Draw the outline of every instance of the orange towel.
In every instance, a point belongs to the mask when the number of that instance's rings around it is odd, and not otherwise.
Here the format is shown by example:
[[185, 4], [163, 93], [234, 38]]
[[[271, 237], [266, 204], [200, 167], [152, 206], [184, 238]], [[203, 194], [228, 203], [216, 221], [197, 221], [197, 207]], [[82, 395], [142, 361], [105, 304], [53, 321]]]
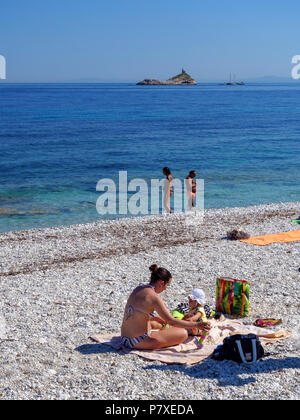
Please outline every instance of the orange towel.
[[294, 230], [296, 231], [285, 232], [281, 233], [269, 234], [263, 236], [251, 237], [249, 239], [245, 239], [241, 240], [242, 242], [249, 243], [256, 245], [264, 246], [273, 243], [282, 243], [298, 241], [300, 240], [300, 230]]

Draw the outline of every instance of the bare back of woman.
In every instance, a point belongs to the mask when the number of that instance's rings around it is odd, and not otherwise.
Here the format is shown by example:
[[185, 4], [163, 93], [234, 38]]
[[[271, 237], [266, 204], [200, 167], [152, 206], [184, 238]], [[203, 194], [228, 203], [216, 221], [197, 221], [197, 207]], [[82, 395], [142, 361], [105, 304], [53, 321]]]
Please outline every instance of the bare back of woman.
[[154, 310], [153, 294], [155, 293], [150, 285], [143, 285], [145, 286], [140, 286], [135, 289], [130, 296], [126, 305], [123, 321], [121, 332], [122, 335], [132, 338], [143, 334], [151, 330], [151, 325], [150, 321], [151, 317], [151, 314]]

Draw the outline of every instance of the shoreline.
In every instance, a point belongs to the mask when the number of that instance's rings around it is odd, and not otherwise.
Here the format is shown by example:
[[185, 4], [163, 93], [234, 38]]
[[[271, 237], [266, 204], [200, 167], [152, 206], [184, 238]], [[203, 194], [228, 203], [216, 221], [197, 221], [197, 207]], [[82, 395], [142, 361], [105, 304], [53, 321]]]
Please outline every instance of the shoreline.
[[[300, 201], [249, 207], [206, 210], [203, 224], [186, 223], [184, 215], [151, 216], [105, 221], [68, 227], [9, 232], [0, 236], [0, 319], [4, 319], [5, 335], [0, 337], [0, 399], [107, 399], [111, 400], [134, 399], [167, 399], [178, 400], [191, 399], [298, 399], [300, 394], [299, 376], [300, 322], [300, 284], [299, 261], [300, 241], [259, 247], [237, 241], [229, 241], [225, 238], [228, 231], [235, 228], [244, 230], [252, 236], [298, 229], [291, 219], [299, 216]], [[275, 329], [285, 328], [293, 334], [290, 339], [265, 348], [271, 355], [258, 364], [243, 367], [230, 361], [218, 362], [208, 359], [194, 367], [164, 365], [157, 362], [148, 362], [133, 355], [127, 355], [89, 342], [88, 337], [94, 334], [119, 333], [122, 316], [128, 295], [138, 284], [147, 282], [150, 277], [149, 266], [154, 263], [168, 268], [173, 276], [172, 286], [161, 296], [169, 309], [186, 300], [188, 293], [196, 286], [205, 290], [208, 305], [214, 306], [215, 300], [216, 278], [221, 275], [250, 281], [250, 316], [243, 321], [249, 324], [259, 317], [282, 318], [283, 324]]]
[[[210, 209], [200, 212], [200, 217], [188, 216], [184, 213], [155, 215], [104, 220], [90, 223], [48, 228], [37, 228], [21, 231], [11, 231], [0, 235], [0, 243], [1, 247], [8, 245], [6, 262], [4, 260], [5, 254], [0, 250], [0, 277], [21, 274], [27, 274], [34, 271], [49, 269], [49, 267], [62, 264], [66, 261], [71, 262], [90, 260], [95, 258], [134, 254], [154, 248], [163, 248], [199, 242], [210, 239], [219, 239], [226, 236], [228, 230], [236, 229], [245, 230], [253, 236], [262, 235], [266, 233], [275, 233], [261, 228], [256, 231], [252, 228], [247, 230], [248, 226], [254, 222], [261, 223], [273, 218], [284, 220], [290, 225], [290, 230], [296, 230], [297, 225], [288, 222], [292, 219], [298, 217], [300, 210], [300, 202], [290, 202], [246, 207], [238, 207], [218, 209]], [[16, 261], [11, 267], [8, 262], [10, 258]], [[226, 225], [226, 229], [220, 230], [221, 225]], [[26, 263], [27, 257], [31, 258], [30, 262]], [[31, 247], [32, 253], [28, 252], [28, 247]], [[143, 230], [139, 229], [143, 224]]]
[[[204, 214], [203, 219], [182, 213], [123, 218], [69, 226], [33, 229], [22, 231], [11, 231], [0, 235], [0, 246], [10, 245], [6, 251], [8, 258], [4, 261], [3, 250], [0, 254], [0, 277], [29, 273], [40, 270], [45, 270], [52, 266], [58, 266], [66, 261], [70, 263], [129, 254], [134, 254], [154, 248], [163, 248], [199, 242], [210, 239], [219, 239], [226, 236], [228, 230], [236, 229], [245, 230], [253, 236], [271, 233], [266, 229], [256, 231], [252, 229], [247, 230], [247, 226], [254, 222], [261, 223], [273, 218], [279, 218], [288, 222], [299, 215], [300, 202], [283, 203], [254, 206], [204, 210], [200, 215]], [[290, 223], [291, 230], [296, 230], [297, 225]], [[11, 266], [8, 261], [10, 258], [16, 262]], [[226, 229], [220, 230], [220, 225], [227, 225]], [[27, 264], [27, 257], [32, 260]], [[30, 246], [32, 253], [28, 252]], [[143, 230], [139, 229], [143, 224]]]
[[[185, 215], [184, 211], [179, 213], [172, 213], [171, 215], [166, 213], [155, 215], [127, 216], [120, 217], [107, 219], [100, 219], [96, 221], [92, 222], [82, 223], [76, 223], [68, 225], [64, 225], [47, 227], [40, 227], [17, 230], [12, 230], [5, 232], [0, 233], [0, 240], [2, 235], [7, 235], [13, 233], [19, 233], [39, 231], [55, 229], [61, 229], [77, 227], [84, 226], [96, 225], [102, 223], [108, 224], [110, 223], [121, 222], [127, 220], [133, 220], [137, 221], [141, 219], [146, 220], [152, 220], [169, 217], [176, 219], [182, 219]], [[233, 213], [238, 212], [249, 209], [258, 210], [265, 207], [271, 211], [275, 211], [277, 210], [272, 208], [277, 206], [279, 211], [282, 206], [291, 206], [292, 209], [295, 206], [299, 206], [299, 213], [300, 211], [300, 202], [289, 202], [281, 202], [261, 204], [238, 207], [239, 206], [232, 207], [212, 208], [204, 209], [204, 213], [221, 212], [227, 212], [233, 211]]]

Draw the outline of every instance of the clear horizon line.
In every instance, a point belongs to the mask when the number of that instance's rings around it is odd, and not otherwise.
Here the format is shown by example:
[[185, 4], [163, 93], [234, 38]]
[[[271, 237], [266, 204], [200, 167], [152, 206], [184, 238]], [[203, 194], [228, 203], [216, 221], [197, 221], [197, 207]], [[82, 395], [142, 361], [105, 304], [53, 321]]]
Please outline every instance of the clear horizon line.
[[[69, 83], [76, 84], [80, 83], [84, 84], [84, 83], [119, 84], [134, 84], [139, 82], [141, 80], [106, 80], [94, 78], [83, 78], [85, 77], [69, 80], [55, 80], [33, 81], [21, 81], [23, 80], [10, 81], [6, 78], [5, 80], [0, 80], [0, 83], [7, 84], [49, 84]], [[240, 78], [239, 81], [250, 82], [260, 81], [267, 80], [271, 80], [271, 81], [275, 79], [289, 81], [293, 83], [298, 81], [291, 77], [285, 76], [272, 76], [264, 76], [250, 77]], [[223, 83], [229, 81], [224, 79], [204, 79], [200, 80], [194, 79], [198, 84], [205, 83]]]
[[[0, 85], [19, 84], [132, 84], [136, 85], [138, 83], [135, 81], [96, 81], [94, 80], [90, 81], [85, 80], [81, 81], [10, 81], [12, 82], [6, 81], [0, 81]], [[280, 81], [267, 81], [259, 80], [262, 78], [255, 78], [247, 80], [243, 79], [240, 80], [248, 84], [263, 83], [269, 84], [276, 83], [280, 83]], [[208, 81], [204, 81], [198, 82], [196, 81], [198, 85], [205, 84], [219, 84], [226, 83], [226, 81], [220, 80], [211, 81], [207, 80]], [[285, 80], [281, 83], [292, 83], [290, 84], [300, 83], [298, 80], [296, 80], [285, 78], [280, 78]]]
[[[11, 81], [7, 78], [3, 80], [0, 80], [0, 85], [1, 83], [10, 84], [8, 83], [15, 84], [64, 84], [68, 83], [77, 84], [93, 83], [110, 84], [136, 84], [141, 80], [129, 80], [107, 79], [103, 79], [95, 77], [82, 77], [80, 78], [69, 79], [61, 80], [45, 80], [41, 81], [34, 80], [30, 81], [26, 80], [13, 80]], [[265, 75], [263, 76], [256, 76], [242, 77], [238, 79], [241, 82], [248, 82], [248, 83], [260, 81], [284, 80], [286, 82], [291, 81], [289, 82], [293, 83], [297, 81], [290, 76]], [[229, 81], [222, 78], [216, 78], [210, 79], [202, 78], [201, 80], [194, 78], [197, 84], [216, 83], [224, 83]]]

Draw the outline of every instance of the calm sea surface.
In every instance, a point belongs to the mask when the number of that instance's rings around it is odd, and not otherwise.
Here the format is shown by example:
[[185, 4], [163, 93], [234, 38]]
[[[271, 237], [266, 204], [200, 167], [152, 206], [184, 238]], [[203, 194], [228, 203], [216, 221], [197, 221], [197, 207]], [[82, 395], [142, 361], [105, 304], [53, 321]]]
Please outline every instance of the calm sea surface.
[[101, 193], [96, 191], [96, 183], [103, 178], [111, 178], [117, 181], [119, 171], [128, 171], [128, 179], [141, 178], [150, 183], [151, 178], [162, 178], [161, 169], [169, 165], [174, 176], [183, 179], [191, 169], [197, 170], [198, 178], [205, 179], [205, 208], [216, 208], [242, 206], [284, 201], [299, 201], [300, 194], [300, 84], [253, 84], [237, 87], [202, 84], [198, 86], [136, 86], [132, 84], [49, 84], [17, 85], [1, 83], [0, 91], [0, 232], [32, 228], [56, 226], [90, 222], [104, 218], [96, 212], [96, 201]]

